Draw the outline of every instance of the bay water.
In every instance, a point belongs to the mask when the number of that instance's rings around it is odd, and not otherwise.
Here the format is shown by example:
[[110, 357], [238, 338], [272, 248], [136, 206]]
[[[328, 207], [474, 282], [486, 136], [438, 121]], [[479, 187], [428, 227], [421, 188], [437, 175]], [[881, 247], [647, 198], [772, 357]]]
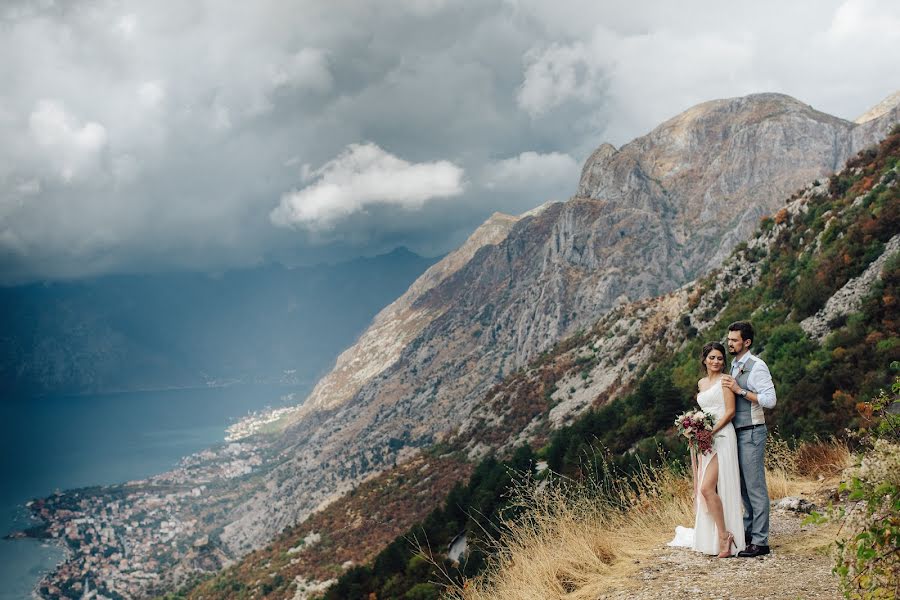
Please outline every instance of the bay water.
[[[30, 499], [50, 495], [55, 491], [95, 485], [107, 485], [150, 476], [173, 468], [182, 457], [224, 441], [225, 428], [249, 412], [293, 404], [287, 394], [294, 393], [294, 399], [304, 399], [310, 390], [309, 384], [288, 386], [253, 384], [226, 387], [114, 393], [95, 395], [0, 399], [0, 535], [32, 525], [25, 505]], [[63, 550], [54, 544], [28, 539], [24, 540], [0, 540], [0, 600], [22, 600], [31, 598], [36, 583], [64, 557]]]

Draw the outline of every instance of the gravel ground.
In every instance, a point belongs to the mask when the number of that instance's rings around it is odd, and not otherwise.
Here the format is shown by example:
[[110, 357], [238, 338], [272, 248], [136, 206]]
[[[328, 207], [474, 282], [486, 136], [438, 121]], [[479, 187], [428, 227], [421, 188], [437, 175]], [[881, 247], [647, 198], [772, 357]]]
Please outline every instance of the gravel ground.
[[771, 516], [772, 553], [764, 557], [754, 558], [715, 559], [683, 548], [662, 547], [654, 557], [641, 563], [650, 563], [638, 572], [629, 586], [613, 590], [600, 596], [598, 600], [608, 600], [626, 598], [639, 600], [648, 599], [841, 599], [836, 576], [831, 575], [832, 559], [822, 551], [813, 548], [826, 544], [824, 538], [817, 540], [815, 526], [802, 526], [805, 514], [775, 508]]

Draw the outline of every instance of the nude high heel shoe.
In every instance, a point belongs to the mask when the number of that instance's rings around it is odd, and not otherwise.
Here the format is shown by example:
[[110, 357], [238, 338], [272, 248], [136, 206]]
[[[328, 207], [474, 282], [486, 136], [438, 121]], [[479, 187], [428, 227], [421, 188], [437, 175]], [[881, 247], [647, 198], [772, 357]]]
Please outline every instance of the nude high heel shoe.
[[[717, 556], [719, 558], [728, 558], [733, 556], [731, 552], [732, 545], [736, 547], [734, 541], [734, 537], [732, 533], [728, 532], [727, 538], [725, 540], [725, 549], [721, 551]], [[720, 548], [722, 547], [722, 543], [720, 539]]]

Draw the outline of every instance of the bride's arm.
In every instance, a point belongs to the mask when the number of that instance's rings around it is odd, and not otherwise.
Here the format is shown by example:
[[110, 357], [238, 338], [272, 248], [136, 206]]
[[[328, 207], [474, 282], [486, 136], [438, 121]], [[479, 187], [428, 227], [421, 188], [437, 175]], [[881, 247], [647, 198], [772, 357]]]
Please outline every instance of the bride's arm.
[[729, 388], [723, 388], [725, 412], [715, 425], [711, 432], [714, 435], [728, 424], [734, 416], [735, 412], [735, 395]]

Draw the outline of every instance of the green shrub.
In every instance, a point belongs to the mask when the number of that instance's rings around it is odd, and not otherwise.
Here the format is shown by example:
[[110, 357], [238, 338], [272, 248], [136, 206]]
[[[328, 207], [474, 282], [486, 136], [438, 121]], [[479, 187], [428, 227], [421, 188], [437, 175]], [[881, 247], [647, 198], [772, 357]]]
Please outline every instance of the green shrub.
[[415, 585], [403, 596], [404, 600], [440, 600], [441, 592], [434, 584], [428, 583], [419, 583]]
[[[900, 417], [893, 410], [900, 402], [900, 375], [894, 379], [890, 394], [883, 390], [876, 398], [859, 404], [859, 409], [864, 418], [861, 434], [862, 446], [859, 463], [847, 471], [840, 490], [849, 493], [848, 499], [850, 506], [843, 515], [846, 534], [836, 545], [834, 573], [840, 577], [842, 590], [847, 598], [874, 599], [900, 598]], [[900, 365], [895, 364], [891, 366], [896, 370]]]
[[842, 491], [848, 491], [852, 507], [847, 513], [845, 527], [851, 534], [837, 542], [835, 573], [840, 577], [843, 591], [847, 598], [893, 599], [900, 597], [900, 444], [884, 439], [878, 439], [859, 464], [849, 475], [849, 480], [840, 486]]

